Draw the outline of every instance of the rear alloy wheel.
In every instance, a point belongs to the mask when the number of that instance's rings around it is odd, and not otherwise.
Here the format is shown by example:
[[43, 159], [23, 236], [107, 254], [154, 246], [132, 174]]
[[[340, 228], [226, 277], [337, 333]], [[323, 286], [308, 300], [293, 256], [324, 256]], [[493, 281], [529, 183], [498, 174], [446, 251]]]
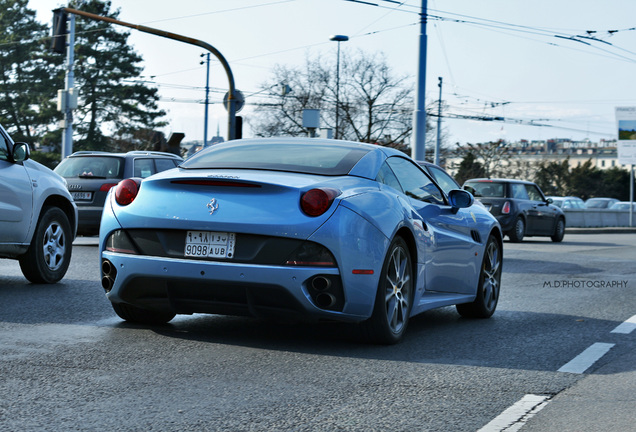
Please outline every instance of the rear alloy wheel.
[[396, 237], [389, 247], [383, 266], [377, 291], [373, 313], [370, 319], [363, 324], [369, 338], [377, 343], [386, 344], [395, 344], [401, 340], [408, 324], [413, 298], [413, 283], [411, 258], [408, 246], [401, 237]]
[[559, 218], [557, 221], [554, 234], [550, 237], [553, 242], [560, 242], [563, 240], [565, 231], [565, 223], [563, 219]]
[[112, 303], [112, 307], [118, 316], [128, 322], [151, 325], [164, 324], [168, 322], [174, 318], [176, 314], [172, 312], [164, 311], [156, 311], [140, 308], [127, 304]]
[[525, 235], [525, 223], [524, 219], [519, 215], [515, 220], [512, 230], [508, 234], [508, 236], [512, 242], [521, 242]]
[[55, 283], [62, 279], [66, 273], [70, 263], [72, 248], [72, 236], [70, 224], [66, 215], [62, 210], [56, 207], [44, 207], [36, 228], [30, 246], [26, 253], [19, 258], [19, 263], [24, 276], [32, 283]]
[[472, 318], [489, 318], [494, 312], [497, 305], [500, 292], [500, 284], [502, 268], [502, 249], [500, 243], [495, 237], [491, 235], [486, 246], [482, 263], [477, 294], [475, 299], [472, 303], [460, 304], [456, 306], [458, 313], [462, 316]]

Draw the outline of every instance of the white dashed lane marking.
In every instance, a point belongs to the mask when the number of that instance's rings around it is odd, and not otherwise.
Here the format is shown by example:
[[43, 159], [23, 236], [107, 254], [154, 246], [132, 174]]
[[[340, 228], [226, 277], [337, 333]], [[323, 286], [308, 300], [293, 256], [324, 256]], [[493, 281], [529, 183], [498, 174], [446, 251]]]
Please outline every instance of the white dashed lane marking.
[[606, 343], [594, 343], [580, 354], [560, 368], [558, 372], [565, 372], [581, 374], [590, 367], [611, 349], [616, 344]]
[[527, 394], [521, 399], [479, 430], [478, 432], [498, 432], [502, 431], [511, 432], [517, 431], [533, 416], [550, 402], [547, 396]]
[[[507, 409], [477, 432], [512, 432], [517, 431], [523, 427], [528, 421], [533, 416], [548, 404], [550, 398], [546, 396], [528, 394], [516, 403]], [[594, 343], [580, 354], [560, 368], [557, 372], [562, 372], [582, 374], [607, 353], [616, 344], [608, 343]], [[611, 331], [611, 333], [628, 334], [636, 329], [636, 314]]]
[[621, 324], [619, 325], [613, 330], [610, 332], [613, 333], [628, 334], [632, 332], [636, 327], [636, 315], [635, 315], [630, 318]]

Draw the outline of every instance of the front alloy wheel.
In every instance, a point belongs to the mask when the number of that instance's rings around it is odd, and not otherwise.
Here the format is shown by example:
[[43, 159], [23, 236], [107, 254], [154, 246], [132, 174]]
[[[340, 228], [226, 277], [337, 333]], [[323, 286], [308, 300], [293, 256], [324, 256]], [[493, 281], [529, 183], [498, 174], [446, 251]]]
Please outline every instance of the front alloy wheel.
[[502, 250], [501, 245], [497, 239], [491, 235], [486, 246], [482, 263], [477, 294], [475, 300], [471, 303], [457, 305], [456, 307], [459, 314], [465, 317], [476, 318], [489, 318], [495, 311], [498, 301], [500, 290], [500, 286], [502, 267]]
[[408, 324], [413, 298], [413, 283], [411, 258], [408, 246], [402, 238], [396, 237], [389, 248], [381, 273], [373, 313], [370, 319], [364, 323], [368, 337], [378, 343], [387, 344], [395, 344], [401, 340]]
[[42, 215], [35, 230], [31, 243], [27, 252], [19, 258], [20, 267], [25, 277], [33, 283], [54, 283], [59, 281], [65, 274], [70, 263], [72, 248], [72, 234], [70, 224], [66, 215], [60, 208], [48, 207], [42, 210]]

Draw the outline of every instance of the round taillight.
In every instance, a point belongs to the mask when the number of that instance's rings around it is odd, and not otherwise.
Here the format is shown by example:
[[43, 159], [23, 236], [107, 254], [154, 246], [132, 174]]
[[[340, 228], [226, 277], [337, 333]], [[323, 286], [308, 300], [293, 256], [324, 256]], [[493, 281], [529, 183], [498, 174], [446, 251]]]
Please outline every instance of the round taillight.
[[139, 191], [139, 186], [137, 182], [131, 179], [125, 179], [118, 183], [115, 190], [115, 199], [117, 203], [123, 206], [127, 205], [133, 202]]
[[335, 197], [339, 195], [339, 191], [328, 188], [315, 188], [317, 189], [312, 189], [303, 194], [301, 198], [301, 208], [306, 215], [313, 216], [319, 216], [325, 213], [329, 208]]

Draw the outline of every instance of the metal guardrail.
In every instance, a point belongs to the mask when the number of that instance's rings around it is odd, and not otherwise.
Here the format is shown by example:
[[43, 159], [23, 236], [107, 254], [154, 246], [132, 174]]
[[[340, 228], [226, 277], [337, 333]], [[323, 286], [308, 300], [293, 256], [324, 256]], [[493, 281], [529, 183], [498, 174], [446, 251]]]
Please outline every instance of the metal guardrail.
[[563, 209], [566, 217], [566, 227], [579, 227], [583, 228], [594, 227], [630, 227], [630, 212], [623, 210], [595, 209]]

